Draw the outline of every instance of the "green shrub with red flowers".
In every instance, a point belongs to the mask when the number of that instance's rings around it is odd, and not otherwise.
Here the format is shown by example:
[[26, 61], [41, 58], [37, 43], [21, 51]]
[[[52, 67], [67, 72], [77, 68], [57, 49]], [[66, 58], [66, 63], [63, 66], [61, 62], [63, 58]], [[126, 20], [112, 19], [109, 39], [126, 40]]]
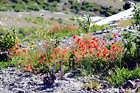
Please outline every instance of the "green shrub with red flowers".
[[[0, 50], [4, 52], [4, 51], [8, 51], [10, 48], [16, 44], [16, 40], [17, 40], [15, 33], [15, 28], [12, 28], [12, 31], [5, 29], [4, 29], [6, 33], [1, 33], [0, 38]], [[0, 32], [3, 32], [3, 30], [0, 30]]]
[[[109, 44], [104, 42], [99, 42], [99, 39], [95, 37], [94, 37], [90, 40], [84, 40], [84, 41], [80, 38], [76, 38], [74, 35], [73, 39], [74, 38], [76, 42], [75, 43], [75, 47], [73, 51], [72, 50], [74, 57], [74, 58], [76, 62], [78, 65], [78, 67], [85, 69], [88, 71], [88, 74], [93, 74], [91, 75], [103, 72], [106, 72], [111, 68], [115, 66], [120, 66], [121, 62], [120, 63], [120, 59], [122, 59], [122, 57], [123, 51], [122, 53], [123, 48], [119, 43], [115, 41], [111, 46], [110, 44], [111, 48], [108, 47]], [[114, 38], [118, 35], [116, 34], [114, 34], [113, 37]]]

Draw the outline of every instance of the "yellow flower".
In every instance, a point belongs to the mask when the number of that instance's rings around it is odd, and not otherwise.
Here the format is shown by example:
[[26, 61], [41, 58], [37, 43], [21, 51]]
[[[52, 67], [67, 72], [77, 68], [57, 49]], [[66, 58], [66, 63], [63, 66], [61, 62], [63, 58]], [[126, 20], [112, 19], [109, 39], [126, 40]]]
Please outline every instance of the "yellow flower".
[[31, 44], [27, 43], [27, 47], [28, 46]]
[[32, 49], [34, 46], [35, 45], [31, 45]]
[[46, 36], [43, 37], [46, 38]]
[[39, 36], [38, 36], [39, 38], [41, 37]]

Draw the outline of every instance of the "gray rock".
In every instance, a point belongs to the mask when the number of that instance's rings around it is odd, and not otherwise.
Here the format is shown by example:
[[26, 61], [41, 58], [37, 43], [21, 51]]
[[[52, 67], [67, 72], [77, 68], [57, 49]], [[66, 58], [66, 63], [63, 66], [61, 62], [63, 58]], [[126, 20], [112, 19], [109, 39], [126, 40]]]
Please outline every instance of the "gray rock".
[[123, 86], [123, 88], [127, 89], [125, 88], [131, 88], [131, 89], [135, 88], [136, 85], [134, 81], [133, 83], [131, 80], [128, 80]]

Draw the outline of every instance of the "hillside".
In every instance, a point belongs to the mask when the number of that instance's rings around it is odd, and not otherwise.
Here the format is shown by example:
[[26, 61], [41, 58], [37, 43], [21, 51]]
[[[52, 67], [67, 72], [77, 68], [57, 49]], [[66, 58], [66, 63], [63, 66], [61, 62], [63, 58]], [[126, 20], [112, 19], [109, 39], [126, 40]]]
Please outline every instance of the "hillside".
[[111, 16], [109, 15], [115, 14], [122, 10], [122, 5], [124, 4], [123, 0], [122, 2], [120, 1], [116, 1], [114, 2], [111, 0], [112, 1], [108, 0], [80, 0], [80, 2], [77, 2], [77, 0], [1, 0], [0, 3], [0, 11], [10, 11], [21, 12], [38, 11], [44, 9], [42, 10], [47, 10], [53, 12], [63, 12], [67, 13], [71, 12], [81, 14], [90, 13], [94, 15]]

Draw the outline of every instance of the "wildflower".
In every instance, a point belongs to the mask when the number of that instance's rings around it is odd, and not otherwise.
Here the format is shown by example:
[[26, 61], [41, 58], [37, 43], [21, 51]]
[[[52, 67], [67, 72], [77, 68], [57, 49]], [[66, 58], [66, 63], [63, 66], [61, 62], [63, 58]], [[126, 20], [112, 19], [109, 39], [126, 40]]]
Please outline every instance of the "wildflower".
[[14, 51], [15, 55], [17, 52], [18, 51]]
[[54, 51], [55, 53], [59, 53], [61, 51], [57, 48], [55, 48]]
[[28, 50], [24, 49], [23, 48], [23, 52], [26, 52]]
[[75, 54], [75, 51], [72, 51], [73, 54]]
[[16, 47], [16, 50], [20, 49], [18, 48], [20, 47]]
[[32, 49], [34, 46], [35, 45], [31, 45]]
[[42, 60], [40, 60], [38, 64], [42, 63]]
[[118, 44], [118, 48], [121, 48], [123, 46], [119, 45]]
[[31, 33], [27, 32], [28, 35]]
[[117, 34], [115, 33], [112, 35], [115, 37], [117, 37]]
[[92, 40], [96, 40], [96, 37], [93, 37]]
[[52, 42], [49, 43], [52, 44]]
[[76, 39], [77, 37], [75, 35], [71, 38]]
[[47, 43], [45, 43], [46, 48], [47, 47]]
[[113, 44], [111, 47], [112, 51], [116, 46], [116, 44]]
[[55, 56], [53, 53], [51, 56], [52, 60]]
[[104, 37], [103, 40], [106, 40]]
[[105, 46], [105, 42], [103, 42], [102, 45]]
[[109, 58], [112, 60], [116, 59], [115, 58], [113, 55]]
[[49, 59], [49, 62], [52, 62], [52, 59]]
[[102, 57], [105, 58], [106, 56], [106, 52], [105, 54], [104, 52]]
[[18, 44], [17, 40], [16, 43], [17, 44]]
[[11, 49], [10, 47], [10, 51], [13, 51], [12, 47]]
[[97, 42], [99, 42], [99, 39], [94, 40]]
[[78, 37], [77, 42], [80, 42], [82, 40], [79, 38]]
[[27, 47], [28, 46], [31, 44], [27, 43]]
[[26, 71], [32, 70], [30, 69], [33, 68], [29, 65], [26, 66]]
[[38, 36], [39, 38], [41, 37], [39, 36]]
[[96, 53], [97, 57], [99, 57], [101, 53], [99, 52]]
[[46, 38], [46, 36], [43, 37]]

